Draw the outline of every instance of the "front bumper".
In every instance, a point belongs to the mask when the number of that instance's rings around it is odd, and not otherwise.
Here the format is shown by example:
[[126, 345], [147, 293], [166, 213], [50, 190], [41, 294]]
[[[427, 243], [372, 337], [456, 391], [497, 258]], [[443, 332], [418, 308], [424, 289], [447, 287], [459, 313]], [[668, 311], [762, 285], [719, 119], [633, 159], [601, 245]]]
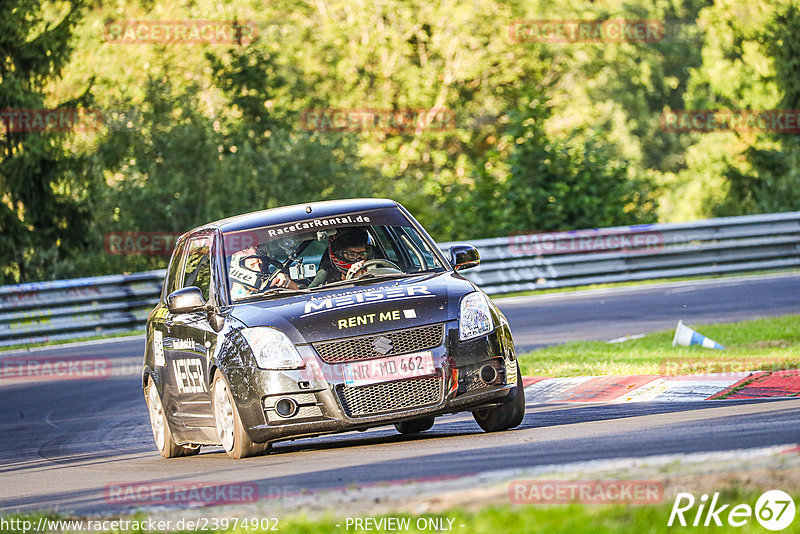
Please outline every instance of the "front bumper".
[[[429, 347], [436, 371], [426, 376], [381, 382], [355, 387], [346, 385], [343, 374], [345, 362], [329, 363], [320, 357], [319, 349], [311, 345], [297, 346], [307, 366], [303, 369], [284, 371], [268, 371], [246, 367], [229, 368], [226, 372], [242, 421], [252, 440], [258, 442], [273, 441], [380, 426], [418, 417], [472, 410], [479, 407], [504, 402], [517, 386], [517, 364], [510, 329], [503, 323], [488, 335], [464, 342], [459, 342], [457, 322], [442, 323], [437, 346]], [[480, 379], [480, 368], [490, 364], [496, 371], [495, 379], [488, 383]], [[353, 343], [365, 340], [353, 338]]]

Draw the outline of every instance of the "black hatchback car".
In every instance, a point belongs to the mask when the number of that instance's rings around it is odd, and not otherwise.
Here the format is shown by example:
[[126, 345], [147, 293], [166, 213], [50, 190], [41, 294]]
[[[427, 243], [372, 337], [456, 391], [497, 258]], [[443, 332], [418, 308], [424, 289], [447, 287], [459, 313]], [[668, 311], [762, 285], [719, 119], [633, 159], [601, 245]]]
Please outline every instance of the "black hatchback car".
[[202, 226], [181, 236], [171, 258], [160, 301], [148, 318], [142, 382], [156, 444], [163, 457], [193, 455], [204, 445], [220, 445], [235, 459], [265, 452], [274, 441], [394, 424], [400, 433], [420, 432], [431, 428], [437, 415], [470, 410], [484, 431], [499, 431], [520, 425], [524, 415], [524, 392], [508, 322], [487, 296], [457, 272], [479, 264], [478, 250], [468, 245], [452, 246], [446, 259], [431, 238], [407, 210], [393, 200], [359, 199], [295, 205], [242, 215]]

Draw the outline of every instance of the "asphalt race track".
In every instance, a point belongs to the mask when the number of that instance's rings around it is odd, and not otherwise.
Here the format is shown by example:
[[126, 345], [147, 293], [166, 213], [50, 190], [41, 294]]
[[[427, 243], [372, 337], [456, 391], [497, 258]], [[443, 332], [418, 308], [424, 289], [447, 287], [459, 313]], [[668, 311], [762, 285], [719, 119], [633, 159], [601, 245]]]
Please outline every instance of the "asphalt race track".
[[727, 322], [800, 313], [800, 274], [760, 277], [743, 277], [687, 282], [676, 282], [620, 288], [502, 299], [496, 300], [509, 320], [517, 349], [522, 351], [572, 340], [607, 340], [626, 335], [673, 329], [681, 318], [689, 326], [718, 322]]
[[[143, 338], [129, 338], [32, 351], [38, 356], [110, 358], [114, 372], [106, 379], [0, 383], [0, 511], [52, 509], [64, 512], [116, 514], [126, 511], [104, 497], [106, 486], [144, 482], [254, 482], [263, 493], [274, 487], [287, 492], [326, 489], [420, 478], [457, 476], [484, 471], [602, 459], [637, 457], [661, 454], [717, 451], [800, 443], [800, 399], [619, 404], [563, 404], [529, 405], [524, 423], [516, 430], [485, 435], [467, 414], [442, 417], [432, 430], [416, 436], [401, 436], [391, 427], [277, 444], [269, 456], [231, 461], [219, 447], [207, 448], [197, 457], [163, 460], [155, 450], [138, 375]], [[800, 314], [800, 274], [683, 283], [499, 300], [520, 349], [577, 339], [608, 339], [623, 335], [672, 328], [679, 318], [690, 325], [796, 313]]]

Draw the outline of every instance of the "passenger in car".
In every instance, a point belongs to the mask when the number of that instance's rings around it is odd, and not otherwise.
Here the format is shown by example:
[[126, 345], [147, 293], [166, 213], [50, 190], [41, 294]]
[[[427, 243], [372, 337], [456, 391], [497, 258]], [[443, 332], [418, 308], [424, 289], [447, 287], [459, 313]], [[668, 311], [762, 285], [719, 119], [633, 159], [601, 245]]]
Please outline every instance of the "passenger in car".
[[[237, 252], [232, 256], [229, 276], [232, 282], [231, 297], [237, 300], [259, 292], [266, 288], [269, 275], [269, 257], [264, 255], [264, 247], [253, 247]], [[298, 289], [298, 285], [283, 273], [278, 273], [269, 283], [269, 287], [284, 287], [292, 289]]]

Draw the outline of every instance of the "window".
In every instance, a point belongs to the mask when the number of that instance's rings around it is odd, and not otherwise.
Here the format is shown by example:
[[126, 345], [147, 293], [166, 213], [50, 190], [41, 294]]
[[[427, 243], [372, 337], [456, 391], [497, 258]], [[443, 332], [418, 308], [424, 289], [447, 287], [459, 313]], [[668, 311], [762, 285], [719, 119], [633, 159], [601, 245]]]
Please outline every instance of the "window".
[[412, 252], [411, 257], [411, 263], [422, 272], [433, 267], [438, 267], [439, 263], [433, 252], [428, 245], [414, 228], [410, 227], [395, 228], [399, 236], [406, 246], [405, 250]]
[[188, 287], [193, 286], [198, 287], [201, 291], [205, 300], [208, 301], [210, 293], [211, 270], [210, 261], [211, 238], [207, 236], [192, 239], [188, 242], [187, 249], [185, 268], [182, 287]]
[[392, 243], [391, 235], [389, 235], [389, 227], [376, 227], [374, 230], [380, 249], [386, 258], [402, 266], [402, 260], [399, 258], [395, 248]]
[[165, 296], [170, 294], [180, 287], [181, 275], [178, 273], [182, 273], [182, 267], [183, 253], [185, 249], [185, 242], [173, 252], [166, 280], [167, 282]]
[[[237, 234], [253, 237], [252, 246], [238, 250], [226, 250], [226, 261], [228, 288], [232, 302], [255, 298], [273, 298], [287, 295], [287, 290], [302, 291], [313, 291], [335, 283], [340, 283], [359, 278], [362, 285], [388, 278], [400, 278], [420, 273], [444, 271], [445, 267], [432, 243], [401, 214], [394, 210], [376, 211], [365, 215], [343, 213], [334, 218], [303, 221], [290, 221], [273, 226], [240, 230], [221, 236], [224, 243], [245, 243]], [[365, 266], [361, 271], [358, 265], [361, 260]], [[351, 224], [362, 221], [374, 224]]]

